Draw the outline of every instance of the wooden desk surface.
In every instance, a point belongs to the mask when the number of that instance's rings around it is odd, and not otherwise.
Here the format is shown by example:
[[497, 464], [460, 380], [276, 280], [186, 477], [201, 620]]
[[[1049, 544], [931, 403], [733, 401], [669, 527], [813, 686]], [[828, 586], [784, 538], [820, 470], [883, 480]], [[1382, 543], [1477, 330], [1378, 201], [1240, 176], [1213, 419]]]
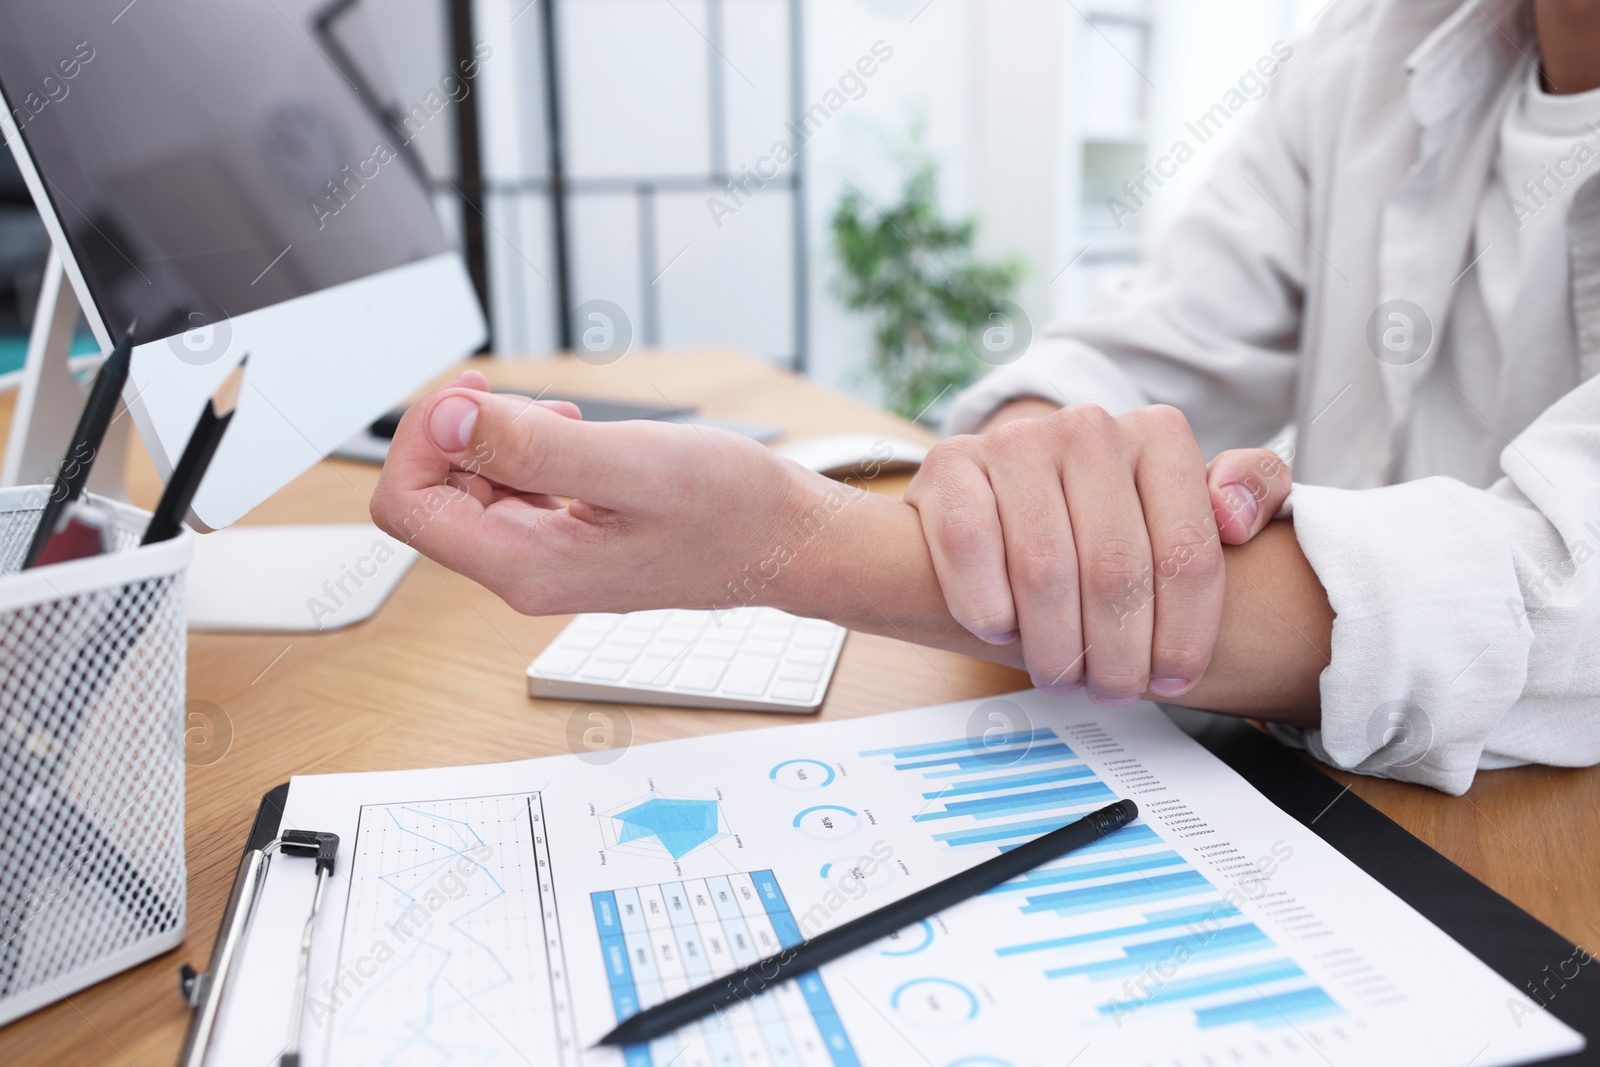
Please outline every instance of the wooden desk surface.
[[[189, 932], [182, 947], [0, 1029], [0, 1063], [165, 1066], [175, 1062], [189, 1014], [177, 992], [176, 969], [185, 960], [204, 967], [250, 821], [262, 793], [296, 773], [359, 771], [508, 760], [566, 752], [568, 718], [584, 705], [527, 698], [523, 670], [567, 619], [521, 617], [476, 584], [422, 559], [374, 619], [345, 631], [312, 635], [191, 635], [188, 699], [213, 705], [232, 724], [232, 747], [220, 761], [188, 769]], [[1528, 768], [1482, 774], [1469, 795], [1457, 799], [1419, 787], [1343, 774], [1339, 778], [1414, 834], [1594, 955], [1600, 950], [1600, 771]], [[594, 367], [571, 357], [480, 364], [497, 385], [699, 407], [707, 415], [776, 423], [798, 438], [838, 430], [875, 431], [932, 441], [927, 431], [762, 363], [728, 352], [633, 354], [611, 367]], [[1022, 672], [873, 635], [850, 636], [820, 718], [833, 719], [1003, 693], [1029, 684]], [[250, 523], [365, 521], [376, 467], [331, 461], [320, 464], [249, 516]], [[776, 724], [772, 715], [627, 707], [636, 743]], [[146, 456], [130, 460], [130, 483], [135, 501], [149, 507], [160, 487]], [[0, 397], [0, 430], [9, 426], [15, 394]], [[879, 479], [876, 488], [899, 494], [904, 476]], [[453, 727], [441, 745], [439, 723]]]

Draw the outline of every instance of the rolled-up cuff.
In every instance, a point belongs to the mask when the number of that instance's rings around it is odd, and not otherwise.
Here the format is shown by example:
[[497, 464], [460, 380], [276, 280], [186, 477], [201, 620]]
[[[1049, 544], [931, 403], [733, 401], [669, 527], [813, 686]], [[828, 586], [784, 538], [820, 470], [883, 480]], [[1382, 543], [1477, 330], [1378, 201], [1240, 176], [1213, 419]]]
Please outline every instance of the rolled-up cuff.
[[1467, 790], [1478, 767], [1500, 762], [1484, 756], [1485, 743], [1523, 690], [1532, 638], [1530, 629], [1516, 624], [1522, 594], [1503, 532], [1482, 513], [1481, 493], [1451, 479], [1431, 478], [1380, 489], [1352, 490], [1297, 485], [1293, 518], [1298, 542], [1325, 589], [1334, 612], [1331, 662], [1320, 676], [1321, 729], [1276, 733], [1339, 768], [1424, 784], [1458, 795]]
[[976, 432], [993, 413], [1008, 402], [1025, 397], [1039, 397], [1059, 404], [1094, 403], [1117, 415], [1150, 403], [1131, 376], [1098, 350], [1080, 342], [1067, 340], [1040, 340], [1019, 361], [989, 373], [958, 396], [947, 415], [944, 430], [950, 435]]

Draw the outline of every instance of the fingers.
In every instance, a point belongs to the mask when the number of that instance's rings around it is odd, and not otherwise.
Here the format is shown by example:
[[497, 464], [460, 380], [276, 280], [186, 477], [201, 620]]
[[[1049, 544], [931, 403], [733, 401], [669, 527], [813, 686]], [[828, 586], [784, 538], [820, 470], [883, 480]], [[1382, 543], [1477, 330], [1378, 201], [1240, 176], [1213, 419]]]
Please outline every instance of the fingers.
[[1210, 473], [1186, 419], [1174, 408], [1157, 404], [1116, 418], [1091, 404], [1035, 418], [1014, 420], [978, 436], [951, 439], [935, 449], [915, 479], [906, 499], [916, 507], [950, 613], [967, 629], [991, 642], [1019, 631], [1025, 663], [1036, 686], [1057, 693], [1085, 685], [1091, 698], [1106, 706], [1122, 706], [1147, 693], [1170, 698], [1191, 690], [1207, 669], [1218, 632], [1225, 591], [1221, 540], [1212, 517], [1213, 493], [1244, 494], [1263, 509], [1277, 510], [1288, 488], [1287, 471], [1267, 452], [1242, 453], [1225, 458]]
[[560, 400], [536, 400], [538, 404], [565, 417], [576, 420], [583, 420], [582, 412], [578, 405], [570, 401]]
[[1074, 550], [1074, 532], [1055, 457], [1041, 450], [1005, 449], [1003, 440], [988, 468], [1004, 536], [1005, 563], [1013, 594], [1025, 663], [1035, 686], [1050, 692], [1069, 692], [1079, 687], [1084, 675], [1083, 634], [1079, 612], [1079, 561]]
[[1292, 473], [1288, 465], [1273, 451], [1263, 448], [1228, 450], [1215, 457], [1209, 465], [1207, 481], [1212, 508], [1222, 542], [1231, 545], [1243, 544], [1260, 532], [1281, 508], [1292, 487]]
[[996, 644], [1009, 643], [1017, 638], [1017, 618], [1006, 567], [1006, 555], [1000, 518], [989, 478], [969, 449], [973, 439], [962, 437], [943, 442], [930, 453], [906, 493], [906, 501], [916, 509], [947, 606], [958, 623], [984, 641]]
[[494, 497], [493, 487], [484, 480], [463, 473], [428, 439], [420, 414], [420, 403], [407, 411], [395, 434], [369, 508], [374, 521], [382, 530], [453, 568], [469, 573], [466, 564], [455, 557], [462, 550], [451, 530], [477, 530]]
[[648, 510], [686, 476], [686, 469], [705, 462], [704, 456], [684, 456], [683, 436], [663, 433], [673, 428], [645, 422], [586, 423], [519, 396], [479, 393], [453, 387], [419, 402], [407, 416], [426, 428], [425, 441], [452, 465], [478, 473], [500, 485], [520, 492], [579, 497], [611, 509]]
[[[1080, 405], [1064, 412], [1063, 481], [1079, 565], [1080, 596], [1087, 692], [1096, 702], [1113, 707], [1129, 704], [1145, 691], [1150, 675], [1150, 656], [1153, 615], [1148, 609], [1152, 571], [1150, 542], [1134, 477], [1134, 456], [1116, 420], [1097, 406]], [[1022, 629], [1025, 646], [1029, 631]]]
[[1152, 614], [1149, 691], [1159, 697], [1175, 697], [1193, 688], [1208, 667], [1219, 627], [1225, 594], [1225, 574], [1221, 545], [1211, 519], [1203, 456], [1183, 415], [1172, 407], [1154, 406], [1123, 417], [1142, 445], [1136, 466], [1136, 484], [1151, 545], [1153, 572], [1150, 585], [1141, 590], [1146, 602], [1129, 606]]
[[460, 387], [485, 392], [489, 391], [490, 387], [487, 378], [479, 369], [469, 368], [462, 371], [460, 375], [451, 382], [447, 383], [443, 388], [454, 387]]
[[[506, 472], [519, 469], [514, 457], [533, 450], [558, 451], [580, 464], [587, 448], [554, 444], [561, 431], [591, 433], [599, 428], [524, 397], [494, 395], [478, 389], [480, 375], [467, 376], [414, 404], [401, 420], [369, 508], [379, 527], [447, 566], [511, 598], [551, 577], [541, 568], [560, 565], [557, 559], [579, 532], [559, 503], [542, 491], [537, 462], [532, 479], [513, 479]], [[538, 444], [516, 441], [498, 453], [485, 435], [504, 441], [516, 438], [538, 438]], [[551, 481], [569, 491], [584, 479], [572, 474]], [[531, 534], [544, 553], [529, 552]]]

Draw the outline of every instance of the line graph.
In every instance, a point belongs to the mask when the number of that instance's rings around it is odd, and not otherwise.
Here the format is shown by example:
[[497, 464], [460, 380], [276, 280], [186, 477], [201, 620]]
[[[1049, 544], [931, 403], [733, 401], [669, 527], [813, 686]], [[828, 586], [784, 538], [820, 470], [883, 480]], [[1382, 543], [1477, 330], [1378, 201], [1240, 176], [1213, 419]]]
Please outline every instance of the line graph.
[[571, 1014], [537, 793], [503, 795], [363, 807], [355, 841], [350, 894], [335, 976], [311, 994], [309, 1022], [328, 1029], [330, 1062], [419, 1062], [486, 1065], [519, 1063], [551, 1043], [552, 1034], [538, 1031], [533, 1014], [519, 1008], [534, 989], [547, 989], [557, 1017], [562, 1061], [574, 1045], [567, 1030]]

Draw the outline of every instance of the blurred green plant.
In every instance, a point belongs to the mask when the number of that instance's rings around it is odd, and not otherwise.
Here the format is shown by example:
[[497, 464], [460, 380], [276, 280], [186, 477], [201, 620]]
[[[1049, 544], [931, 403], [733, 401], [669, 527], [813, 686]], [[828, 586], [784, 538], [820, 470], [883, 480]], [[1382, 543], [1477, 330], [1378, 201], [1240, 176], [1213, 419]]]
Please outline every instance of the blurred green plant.
[[917, 418], [945, 393], [970, 383], [987, 367], [973, 352], [969, 339], [1008, 300], [1024, 269], [1020, 260], [979, 261], [972, 248], [976, 225], [974, 219], [947, 220], [937, 204], [937, 165], [925, 156], [914, 152], [907, 155], [907, 173], [898, 203], [880, 211], [852, 187], [840, 200], [830, 221], [833, 240], [843, 271], [836, 290], [848, 308], [875, 316], [875, 348], [871, 371], [884, 388], [887, 407], [904, 417]]

